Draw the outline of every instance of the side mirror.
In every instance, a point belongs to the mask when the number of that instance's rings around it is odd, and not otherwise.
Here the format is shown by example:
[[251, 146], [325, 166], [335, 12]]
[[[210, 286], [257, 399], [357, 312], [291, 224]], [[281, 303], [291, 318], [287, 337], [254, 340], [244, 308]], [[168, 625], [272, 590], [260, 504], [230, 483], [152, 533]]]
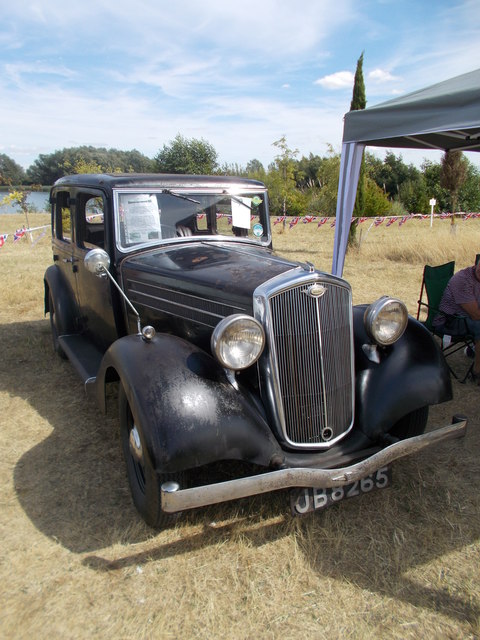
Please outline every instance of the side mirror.
[[91, 250], [85, 255], [84, 262], [86, 269], [95, 275], [99, 277], [104, 277], [107, 275], [110, 264], [110, 259], [108, 254], [102, 248], [96, 248]]

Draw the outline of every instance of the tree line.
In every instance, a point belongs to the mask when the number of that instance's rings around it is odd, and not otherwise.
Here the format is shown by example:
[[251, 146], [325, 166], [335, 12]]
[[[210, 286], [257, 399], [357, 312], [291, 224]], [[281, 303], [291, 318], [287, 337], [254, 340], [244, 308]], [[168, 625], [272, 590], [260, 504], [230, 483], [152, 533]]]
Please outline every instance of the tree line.
[[[299, 158], [298, 150], [289, 148], [285, 136], [272, 143], [277, 154], [266, 169], [258, 159], [253, 159], [244, 166], [233, 164], [219, 165], [217, 152], [210, 143], [202, 139], [187, 139], [180, 135], [164, 146], [153, 159], [136, 150], [125, 151], [87, 146], [67, 148], [48, 154], [41, 154], [26, 171], [6, 154], [0, 154], [0, 182], [4, 185], [23, 185], [24, 190], [38, 185], [51, 185], [60, 177], [73, 173], [110, 173], [115, 172], [217, 174], [226, 174], [257, 179], [265, 183], [269, 190], [271, 215], [335, 215], [340, 161], [340, 154], [330, 148], [324, 157], [313, 153]], [[436, 211], [480, 211], [480, 171], [460, 152], [445, 153], [440, 162], [424, 160], [420, 168], [404, 162], [401, 155], [388, 151], [383, 159], [367, 151], [364, 158], [364, 170], [360, 181], [363, 192], [362, 215], [367, 216], [402, 215], [409, 213], [430, 213], [430, 198], [436, 198]]]

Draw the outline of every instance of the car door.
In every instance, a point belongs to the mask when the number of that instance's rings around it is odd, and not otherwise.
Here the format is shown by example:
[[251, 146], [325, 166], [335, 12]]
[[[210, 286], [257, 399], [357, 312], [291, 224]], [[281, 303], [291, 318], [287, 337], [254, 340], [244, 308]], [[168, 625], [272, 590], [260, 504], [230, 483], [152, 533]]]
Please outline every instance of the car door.
[[81, 312], [82, 332], [102, 350], [106, 350], [110, 344], [117, 339], [118, 334], [115, 309], [118, 309], [118, 297], [109, 279], [96, 276], [86, 269], [84, 259], [89, 250], [99, 247], [108, 251], [110, 247], [105, 233], [107, 202], [105, 196], [100, 190], [82, 188], [75, 190], [74, 197], [75, 223], [75, 239], [73, 251], [73, 263], [76, 276], [78, 301]]
[[[72, 202], [71, 194], [69, 190], [65, 188], [61, 188], [53, 193], [53, 233], [52, 242], [54, 263], [60, 271], [64, 290], [64, 294], [73, 304], [75, 320], [78, 326], [78, 307], [79, 303], [76, 271], [77, 258], [75, 255], [75, 235], [74, 214], [71, 206]], [[77, 325], [75, 329], [80, 329]]]

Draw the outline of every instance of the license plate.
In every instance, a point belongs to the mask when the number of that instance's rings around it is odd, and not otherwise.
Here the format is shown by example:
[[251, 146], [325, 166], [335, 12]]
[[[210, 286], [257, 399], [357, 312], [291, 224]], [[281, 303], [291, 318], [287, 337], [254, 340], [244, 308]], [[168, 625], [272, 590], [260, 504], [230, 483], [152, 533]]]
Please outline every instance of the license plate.
[[293, 515], [302, 515], [314, 511], [324, 509], [345, 499], [355, 497], [372, 491], [376, 489], [382, 489], [390, 485], [392, 476], [390, 467], [382, 467], [371, 474], [359, 480], [345, 486], [325, 489], [317, 488], [299, 488], [291, 490], [290, 499], [291, 507]]

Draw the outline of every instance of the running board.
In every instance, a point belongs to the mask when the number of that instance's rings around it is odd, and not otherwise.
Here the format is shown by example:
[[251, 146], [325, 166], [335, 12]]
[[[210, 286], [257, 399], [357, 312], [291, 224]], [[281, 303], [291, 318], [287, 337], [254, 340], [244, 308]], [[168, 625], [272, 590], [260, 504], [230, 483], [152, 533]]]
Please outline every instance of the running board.
[[90, 341], [80, 334], [60, 335], [58, 339], [60, 345], [64, 352], [83, 382], [87, 393], [94, 385], [101, 361], [104, 354]]

